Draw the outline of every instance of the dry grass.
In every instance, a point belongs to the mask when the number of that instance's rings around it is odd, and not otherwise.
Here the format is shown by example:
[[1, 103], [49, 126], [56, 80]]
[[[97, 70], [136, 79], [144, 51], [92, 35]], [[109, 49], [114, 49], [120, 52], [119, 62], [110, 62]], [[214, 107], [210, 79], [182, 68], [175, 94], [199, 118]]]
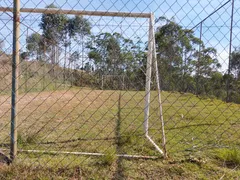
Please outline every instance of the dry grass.
[[[32, 154], [20, 153], [15, 163], [9, 167], [2, 167], [0, 171], [6, 179], [25, 179], [30, 171], [30, 179], [35, 178], [44, 179], [55, 178], [60, 179], [85, 177], [101, 179], [99, 177], [114, 178], [133, 179], [137, 178], [150, 179], [157, 179], [161, 176], [167, 179], [186, 179], [209, 178], [216, 179], [222, 176], [232, 178], [238, 177], [240, 173], [238, 169], [228, 172], [215, 157], [215, 149], [230, 147], [239, 148], [239, 143], [240, 106], [235, 104], [228, 104], [218, 100], [208, 99], [201, 99], [190, 94], [163, 92], [164, 117], [166, 125], [167, 147], [171, 158], [165, 162], [161, 159], [155, 160], [131, 160], [115, 158], [114, 154], [121, 154], [158, 155], [153, 146], [143, 137], [143, 124], [144, 92], [128, 91], [121, 91], [121, 102], [119, 107], [119, 91], [107, 91], [75, 88], [68, 90], [26, 93], [19, 96], [19, 120], [18, 124], [19, 138], [19, 149], [26, 149], [54, 150], [63, 151], [108, 152], [108, 156], [102, 158], [66, 155]], [[3, 94], [0, 98], [0, 115], [1, 119], [0, 126], [1, 133], [0, 138], [2, 145], [7, 146], [9, 141], [10, 97]], [[150, 134], [157, 143], [161, 145], [161, 126], [158, 114], [157, 94], [152, 92], [150, 115]]]

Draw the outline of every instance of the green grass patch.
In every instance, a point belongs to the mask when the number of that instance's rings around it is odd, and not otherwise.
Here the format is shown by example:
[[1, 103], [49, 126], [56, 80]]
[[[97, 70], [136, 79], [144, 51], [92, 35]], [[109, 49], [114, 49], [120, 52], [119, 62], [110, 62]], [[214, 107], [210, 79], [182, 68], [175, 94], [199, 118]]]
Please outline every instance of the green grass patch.
[[217, 151], [216, 157], [223, 162], [223, 164], [227, 166], [228, 167], [240, 166], [240, 150], [238, 149], [221, 149]]
[[113, 164], [116, 160], [117, 158], [116, 154], [114, 150], [110, 150], [110, 149], [104, 152], [106, 153], [102, 156], [100, 156], [100, 157], [96, 163], [96, 164], [104, 166], [106, 165], [109, 166]]
[[[145, 91], [123, 91], [103, 90], [94, 90], [87, 88], [78, 88], [74, 87], [69, 90], [43, 91], [19, 94], [19, 110], [18, 143], [20, 149], [33, 150], [79, 152], [102, 153], [106, 155], [99, 157], [79, 156], [51, 153], [19, 153], [15, 162], [10, 167], [4, 166], [0, 167], [0, 173], [4, 179], [48, 179], [105, 179], [141, 179], [158, 179], [162, 177], [166, 179], [220, 179], [224, 174], [224, 178], [235, 179], [240, 176], [240, 169], [229, 170], [226, 166], [234, 168], [239, 165], [239, 156], [240, 142], [239, 138], [240, 118], [240, 105], [223, 102], [219, 100], [206, 98], [200, 98], [188, 93], [184, 94], [167, 92], [162, 92], [163, 108], [167, 145], [167, 149], [170, 159], [165, 161], [161, 158], [156, 160], [128, 159], [117, 157], [116, 154], [155, 156], [160, 155], [152, 144], [145, 138], [143, 125], [144, 121], [144, 101]], [[157, 93], [152, 90], [149, 123], [149, 136], [161, 147], [162, 142], [161, 123], [159, 119], [159, 105], [157, 101]], [[0, 114], [2, 118], [0, 124], [1, 130], [0, 139], [6, 149], [9, 142], [10, 116], [8, 112], [10, 105], [3, 94], [0, 98], [2, 103]], [[219, 162], [226, 163], [223, 167]]]

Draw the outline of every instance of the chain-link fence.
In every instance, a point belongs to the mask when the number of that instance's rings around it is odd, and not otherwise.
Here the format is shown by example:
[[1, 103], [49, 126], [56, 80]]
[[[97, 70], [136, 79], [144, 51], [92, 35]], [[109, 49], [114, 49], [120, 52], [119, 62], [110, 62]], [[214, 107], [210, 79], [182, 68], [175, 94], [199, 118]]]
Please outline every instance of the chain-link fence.
[[[190, 1], [149, 1], [145, 0], [129, 1], [98, 0], [78, 1], [47, 1], [17, 0], [13, 2], [5, 0], [0, 2], [0, 146], [0, 177], [5, 179], [29, 179], [94, 178], [133, 179], [137, 178], [150, 179], [178, 178], [195, 179], [201, 176], [213, 179], [227, 177], [235, 178], [240, 160], [239, 143], [240, 105], [240, 78], [239, 21], [239, 2], [232, 0], [222, 2], [218, 0]], [[224, 161], [224, 167], [233, 168], [232, 172], [227, 173], [221, 168]], [[203, 167], [204, 172], [198, 172], [199, 166]], [[209, 174], [209, 169], [213, 169], [216, 173]]]

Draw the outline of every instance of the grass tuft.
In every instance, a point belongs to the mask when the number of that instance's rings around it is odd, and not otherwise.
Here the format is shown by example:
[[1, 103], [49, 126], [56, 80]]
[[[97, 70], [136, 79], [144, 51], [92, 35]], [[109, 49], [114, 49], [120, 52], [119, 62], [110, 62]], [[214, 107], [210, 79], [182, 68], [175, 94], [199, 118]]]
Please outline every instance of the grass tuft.
[[97, 164], [105, 166], [105, 165], [109, 166], [111, 165], [116, 161], [117, 157], [115, 151], [111, 150], [107, 150], [104, 155], [100, 157], [99, 162], [98, 160]]
[[18, 133], [18, 137], [17, 141], [20, 146], [24, 146], [32, 144], [36, 144], [39, 140], [39, 138], [40, 138], [38, 134], [34, 133], [31, 133], [25, 134], [21, 132]]
[[240, 165], [240, 151], [236, 149], [222, 149], [218, 151], [217, 156], [218, 159], [224, 161], [224, 164], [228, 167], [236, 166]]

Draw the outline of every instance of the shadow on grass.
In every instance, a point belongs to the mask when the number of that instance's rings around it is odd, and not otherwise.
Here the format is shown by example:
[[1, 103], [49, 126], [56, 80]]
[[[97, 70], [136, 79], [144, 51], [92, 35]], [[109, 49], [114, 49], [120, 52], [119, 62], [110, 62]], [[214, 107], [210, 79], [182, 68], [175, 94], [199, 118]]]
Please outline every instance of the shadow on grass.
[[[116, 133], [115, 131], [116, 139], [116, 152], [117, 154], [121, 154], [123, 153], [122, 151], [121, 134], [121, 103], [121, 92], [119, 93], [118, 106], [118, 112], [116, 122]], [[116, 163], [116, 172], [114, 174], [114, 179], [125, 179], [124, 172], [123, 161], [123, 157], [118, 157]]]

